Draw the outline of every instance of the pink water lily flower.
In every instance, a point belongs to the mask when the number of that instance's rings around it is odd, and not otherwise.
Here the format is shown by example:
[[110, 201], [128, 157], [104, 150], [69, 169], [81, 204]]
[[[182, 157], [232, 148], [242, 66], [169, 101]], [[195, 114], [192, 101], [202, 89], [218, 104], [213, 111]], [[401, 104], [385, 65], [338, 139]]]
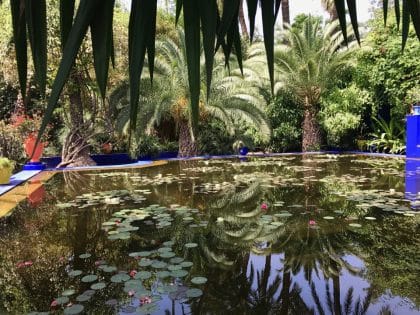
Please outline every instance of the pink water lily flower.
[[312, 225], [316, 225], [316, 221], [314, 220], [309, 220], [309, 225], [314, 226]]
[[131, 278], [132, 277], [133, 278], [137, 273], [137, 271], [135, 270], [131, 270], [129, 274]]
[[55, 300], [53, 300], [50, 305], [50, 307], [55, 307], [59, 305], [57, 301]]
[[267, 210], [268, 209], [268, 205], [266, 203], [262, 203], [261, 206], [261, 210]]

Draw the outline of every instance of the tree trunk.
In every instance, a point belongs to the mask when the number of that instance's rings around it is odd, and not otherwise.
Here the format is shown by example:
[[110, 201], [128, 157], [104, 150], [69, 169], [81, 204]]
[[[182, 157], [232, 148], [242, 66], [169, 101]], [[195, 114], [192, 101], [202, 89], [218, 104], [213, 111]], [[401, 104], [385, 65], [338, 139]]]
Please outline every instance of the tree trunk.
[[249, 39], [249, 35], [246, 24], [245, 19], [243, 5], [243, 0], [240, 1], [239, 12], [239, 21], [241, 28], [243, 37], [244, 37], [247, 39]]
[[72, 84], [71, 91], [69, 95], [70, 107], [70, 119], [71, 127], [69, 133], [63, 146], [62, 155], [62, 161], [58, 167], [68, 167], [91, 166], [97, 165], [90, 156], [90, 146], [88, 143], [88, 125], [85, 124], [83, 115], [84, 111], [80, 86], [82, 78], [76, 74], [71, 75]]
[[283, 0], [281, 3], [282, 15], [283, 29], [286, 24], [290, 24], [290, 15], [289, 0]]
[[302, 152], [315, 151], [320, 150], [321, 142], [321, 136], [320, 127], [318, 123], [316, 115], [316, 111], [313, 106], [305, 106], [304, 113], [304, 119], [302, 125], [303, 134], [302, 137]]
[[198, 155], [198, 149], [196, 141], [192, 137], [188, 120], [184, 119], [183, 119], [178, 122], [179, 127], [179, 148], [178, 157], [187, 157], [194, 156]]

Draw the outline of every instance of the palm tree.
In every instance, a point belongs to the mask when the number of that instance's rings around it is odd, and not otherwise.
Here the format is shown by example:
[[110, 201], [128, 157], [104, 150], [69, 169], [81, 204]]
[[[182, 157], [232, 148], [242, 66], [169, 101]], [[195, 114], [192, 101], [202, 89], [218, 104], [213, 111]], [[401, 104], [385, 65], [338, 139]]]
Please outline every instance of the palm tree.
[[275, 50], [275, 61], [278, 71], [275, 88], [276, 92], [288, 90], [295, 96], [297, 100], [304, 107], [304, 119], [302, 125], [303, 138], [302, 139], [302, 151], [319, 150], [321, 143], [321, 136], [320, 127], [317, 120], [317, 116], [319, 109], [321, 96], [328, 92], [336, 83], [336, 79], [344, 67], [349, 66], [350, 60], [350, 49], [344, 51], [341, 49], [343, 42], [341, 35], [336, 30], [336, 23], [327, 26], [324, 32], [320, 27], [319, 22], [309, 17], [305, 22], [302, 30], [298, 30], [291, 28], [284, 32], [285, 40], [285, 44], [278, 44]]
[[[169, 38], [157, 43], [158, 54], [156, 58], [156, 74], [154, 86], [143, 98], [143, 104], [147, 104], [145, 112], [150, 108], [146, 125], [146, 132], [150, 132], [155, 126], [159, 126], [164, 117], [171, 117], [176, 121], [179, 139], [179, 157], [198, 155], [197, 141], [192, 133], [190, 121], [189, 105], [189, 96], [188, 73], [186, 56], [185, 39], [183, 32], [179, 30], [179, 41], [175, 42]], [[201, 78], [200, 118], [204, 119], [209, 116], [215, 117], [225, 124], [228, 132], [235, 135], [236, 125], [246, 123], [254, 126], [261, 134], [265, 141], [269, 140], [271, 130], [264, 112], [266, 104], [265, 99], [260, 95], [258, 90], [240, 76], [239, 70], [232, 70], [231, 75], [227, 72], [225, 64], [220, 55], [215, 55], [215, 66], [213, 70], [213, 78], [210, 98], [206, 97], [205, 77]], [[200, 66], [205, 69], [204, 57]], [[129, 117], [127, 115], [125, 123]]]
[[338, 19], [338, 16], [337, 11], [335, 5], [335, 1], [333, 0], [321, 0], [321, 4], [325, 11], [326, 10], [330, 16], [330, 21], [334, 21]]
[[290, 15], [289, 0], [282, 0], [281, 4], [282, 12], [282, 17], [283, 27], [286, 25], [290, 25]]

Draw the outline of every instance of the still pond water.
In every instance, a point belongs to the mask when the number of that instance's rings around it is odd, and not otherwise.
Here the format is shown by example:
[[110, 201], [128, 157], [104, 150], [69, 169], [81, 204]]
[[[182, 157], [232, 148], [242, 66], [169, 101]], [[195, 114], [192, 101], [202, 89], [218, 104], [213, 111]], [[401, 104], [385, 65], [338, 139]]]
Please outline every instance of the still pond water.
[[415, 209], [420, 203], [415, 200], [416, 195], [405, 192], [405, 161], [398, 159], [382, 159], [348, 155], [337, 156], [316, 155], [260, 158], [171, 162], [164, 166], [113, 171], [92, 171], [59, 173], [46, 183], [43, 199], [22, 205], [0, 225], [0, 314], [44, 314], [178, 314], [420, 314], [420, 273], [419, 228], [420, 216]]

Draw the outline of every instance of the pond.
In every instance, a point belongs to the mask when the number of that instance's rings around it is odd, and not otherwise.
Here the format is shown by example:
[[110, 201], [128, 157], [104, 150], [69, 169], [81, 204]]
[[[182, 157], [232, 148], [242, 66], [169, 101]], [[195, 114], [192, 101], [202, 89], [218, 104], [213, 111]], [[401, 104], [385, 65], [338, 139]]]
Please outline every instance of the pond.
[[45, 184], [45, 194], [42, 201], [21, 204], [10, 217], [1, 221], [0, 233], [0, 313], [11, 314], [80, 314], [381, 314], [420, 314], [420, 278], [419, 223], [417, 192], [405, 192], [405, 161], [352, 155], [277, 156], [279, 157], [213, 160], [175, 161], [159, 167], [108, 171], [59, 172]]

